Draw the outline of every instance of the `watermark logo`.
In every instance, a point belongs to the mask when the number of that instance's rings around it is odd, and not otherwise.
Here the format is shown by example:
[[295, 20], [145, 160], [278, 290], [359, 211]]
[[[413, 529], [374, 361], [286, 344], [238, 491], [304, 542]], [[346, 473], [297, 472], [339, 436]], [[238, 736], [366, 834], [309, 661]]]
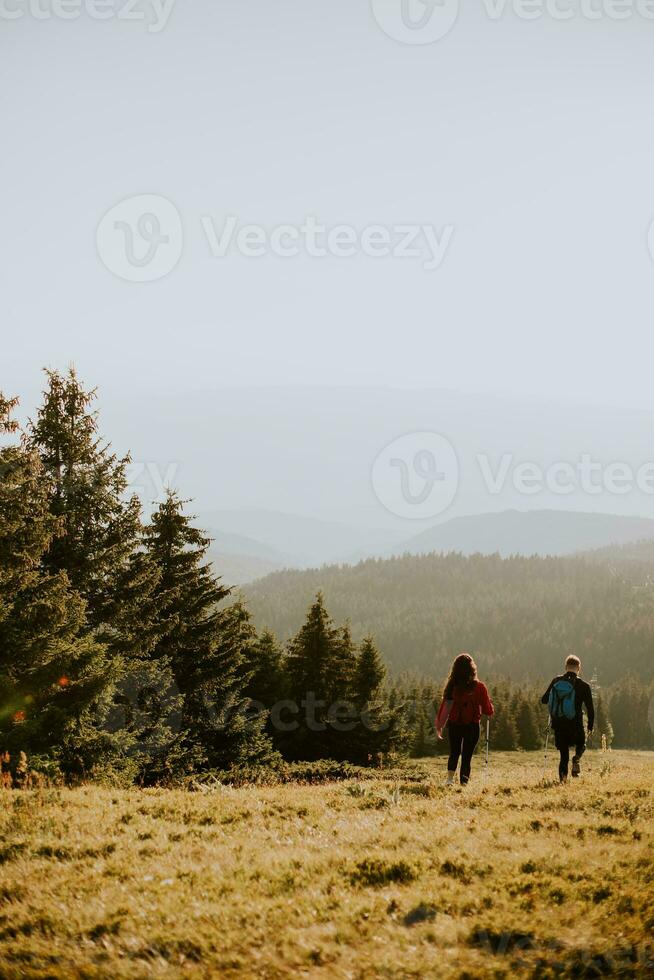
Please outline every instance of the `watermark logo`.
[[408, 45], [422, 45], [434, 43], [447, 35], [455, 25], [459, 11], [459, 0], [371, 0], [373, 14], [377, 22], [386, 35], [395, 40]]
[[[575, 459], [553, 461], [545, 465], [532, 460], [524, 460], [512, 453], [498, 455], [478, 452], [465, 461], [467, 476], [475, 481], [476, 487], [492, 499], [506, 495], [532, 498], [542, 495], [567, 498], [571, 495], [622, 497], [636, 493], [648, 497], [654, 496], [654, 461], [647, 460], [636, 466], [624, 461], [606, 461], [595, 459], [591, 453], [582, 453]], [[385, 508], [396, 516], [424, 520], [444, 513], [455, 499], [459, 486], [459, 457], [451, 442], [442, 435], [431, 432], [417, 432], [402, 436], [388, 444], [373, 462], [371, 474], [374, 493]]]
[[[648, 22], [654, 21], [654, 0], [481, 0], [481, 10], [491, 22], [500, 22], [510, 16], [522, 21], [538, 21], [543, 19], [558, 23], [580, 20], [594, 22], [606, 20], [616, 22], [639, 19]], [[385, 34], [402, 43], [411, 45], [430, 44], [446, 36], [455, 26], [459, 11], [459, 0], [371, 0], [374, 17]]]
[[432, 432], [409, 433], [394, 440], [380, 452], [373, 464], [371, 477], [374, 492], [378, 499], [389, 512], [404, 518], [419, 520], [432, 518], [445, 512], [456, 497], [459, 481], [459, 465], [456, 453], [452, 445], [443, 435]]
[[[327, 225], [310, 214], [299, 224], [281, 224], [273, 227], [241, 222], [236, 215], [227, 215], [223, 221], [215, 220], [211, 215], [203, 214], [199, 218], [199, 231], [212, 258], [221, 262], [233, 256], [251, 259], [273, 258], [286, 260], [296, 258], [348, 260], [359, 257], [374, 259], [400, 259], [417, 261], [426, 272], [434, 272], [442, 266], [454, 236], [454, 226], [448, 223], [439, 228], [431, 224], [373, 224], [360, 228], [347, 224]], [[163, 278], [175, 268], [182, 255], [184, 238], [180, 213], [171, 201], [156, 195], [139, 195], [125, 200], [108, 211], [99, 223], [96, 234], [98, 254], [106, 267], [118, 277], [131, 282], [150, 282]]]
[[0, 20], [9, 21], [20, 20], [26, 17], [39, 21], [61, 20], [66, 21], [74, 21], [83, 17], [97, 21], [115, 20], [121, 22], [137, 22], [146, 23], [148, 33], [157, 34], [164, 30], [171, 16], [175, 0], [0, 0]]
[[236, 216], [230, 214], [221, 226], [208, 215], [202, 215], [201, 223], [213, 258], [222, 259], [234, 253], [246, 258], [263, 258], [266, 254], [286, 259], [298, 257], [350, 259], [360, 255], [370, 258], [412, 259], [421, 261], [424, 271], [435, 271], [442, 265], [454, 233], [453, 225], [445, 225], [441, 230], [430, 224], [369, 225], [361, 229], [348, 224], [326, 225], [310, 214], [300, 225], [284, 224], [268, 229], [261, 225], [240, 223]]
[[168, 275], [178, 264], [183, 250], [183, 231], [181, 217], [175, 205], [164, 197], [156, 195], [140, 195], [124, 200], [112, 208], [105, 214], [97, 228], [96, 241], [98, 253], [103, 263], [113, 274], [126, 281], [140, 283], [156, 281]]

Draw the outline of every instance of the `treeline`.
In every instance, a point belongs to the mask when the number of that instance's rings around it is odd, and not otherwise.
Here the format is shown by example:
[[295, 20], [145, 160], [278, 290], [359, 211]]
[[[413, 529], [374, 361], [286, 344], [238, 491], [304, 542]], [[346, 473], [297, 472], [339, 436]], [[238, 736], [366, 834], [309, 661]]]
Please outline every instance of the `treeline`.
[[[639, 749], [654, 749], [654, 683], [646, 686], [632, 676], [612, 687], [596, 693], [594, 698], [596, 713], [594, 734], [589, 747], [600, 749], [604, 735], [606, 748]], [[501, 680], [494, 682], [488, 684], [496, 712], [491, 724], [491, 745], [494, 750], [510, 751], [521, 750], [527, 751], [538, 750], [544, 747], [548, 723], [548, 709], [539, 702], [546, 685], [541, 688]], [[401, 677], [394, 687], [394, 699], [411, 707], [404, 720], [408, 733], [409, 753], [416, 757], [447, 753], [447, 742], [439, 742], [434, 731], [435, 706], [440, 702], [442, 685], [432, 681]]]
[[[42, 405], [22, 432], [12, 419], [17, 400], [0, 397], [0, 749], [3, 769], [25, 770], [25, 753], [33, 768], [71, 779], [105, 776], [150, 785], [198, 773], [232, 773], [325, 759], [367, 765], [405, 754], [417, 756], [439, 751], [433, 723], [450, 659], [466, 647], [476, 654], [485, 679], [506, 675], [515, 680], [490, 685], [497, 709], [491, 744], [497, 749], [538, 749], [542, 744], [547, 716], [538, 699], [569, 645], [573, 603], [578, 602], [579, 637], [598, 636], [597, 616], [605, 629], [599, 650], [616, 650], [618, 622], [625, 627], [624, 648], [637, 652], [651, 629], [648, 597], [642, 599], [640, 619], [634, 617], [630, 594], [597, 572], [593, 579], [583, 562], [571, 562], [562, 578], [559, 563], [441, 558], [364, 563], [353, 569], [323, 570], [307, 597], [303, 578], [281, 576], [283, 587], [254, 595], [260, 613], [264, 593], [270, 622], [277, 602], [285, 621], [298, 620], [283, 643], [266, 624], [258, 631], [244, 603], [219, 579], [207, 557], [210, 541], [185, 512], [185, 502], [171, 491], [146, 521], [137, 498], [129, 495], [126, 473], [130, 457], [119, 458], [100, 435], [93, 397], [71, 369], [66, 375], [48, 371]], [[633, 676], [610, 690], [600, 706], [596, 731], [619, 747], [653, 747], [652, 688]], [[432, 648], [422, 680], [403, 672], [390, 679], [370, 629], [377, 616], [383, 632], [391, 623], [406, 655], [396, 668], [413, 663], [431, 621]], [[539, 660], [543, 684], [516, 683], [527, 658], [548, 650]], [[324, 577], [339, 614], [332, 620], [320, 589]], [[518, 652], [518, 626], [524, 629], [522, 654]], [[624, 657], [615, 665], [615, 673], [625, 673]], [[503, 628], [507, 629], [506, 650], [499, 645]], [[286, 583], [298, 586], [292, 597]]]
[[0, 751], [18, 760], [21, 752], [71, 778], [108, 774], [149, 784], [188, 773], [277, 764], [282, 759], [340, 758], [365, 763], [392, 749], [402, 750], [398, 712], [389, 705], [382, 661], [371, 637], [355, 645], [349, 626], [334, 626], [319, 595], [297, 635], [282, 649], [271, 632], [256, 633], [246, 608], [216, 576], [207, 556], [210, 541], [185, 513], [184, 504], [172, 491], [145, 522], [136, 496], [129, 497], [126, 473], [129, 457], [118, 458], [100, 436], [93, 398], [72, 370], [65, 375], [49, 371], [43, 401], [33, 422], [21, 432], [11, 417], [18, 401], [0, 396]]
[[391, 670], [441, 678], [454, 657], [462, 650], [474, 651], [487, 676], [510, 676], [521, 682], [541, 684], [559, 672], [563, 655], [573, 651], [580, 656], [589, 675], [596, 669], [603, 685], [612, 685], [629, 672], [648, 684], [654, 677], [654, 562], [650, 580], [642, 562], [613, 564], [583, 557], [514, 557], [506, 559], [493, 555], [434, 554], [386, 559], [370, 559], [353, 566], [332, 566], [314, 570], [278, 572], [247, 586], [248, 603], [257, 626], [270, 628], [280, 637], [290, 636], [298, 627], [309, 599], [320, 587], [336, 619], [349, 617], [356, 637], [373, 630]]

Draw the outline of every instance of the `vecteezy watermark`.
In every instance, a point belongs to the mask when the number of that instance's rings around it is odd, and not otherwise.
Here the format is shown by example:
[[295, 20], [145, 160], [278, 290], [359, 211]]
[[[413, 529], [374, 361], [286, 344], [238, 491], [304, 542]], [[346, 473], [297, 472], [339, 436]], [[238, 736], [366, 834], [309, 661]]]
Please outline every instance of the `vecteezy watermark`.
[[654, 495], [654, 462], [648, 461], [637, 467], [622, 461], [603, 462], [593, 459], [592, 454], [582, 453], [576, 461], [556, 461], [547, 466], [531, 461], [519, 461], [511, 454], [504, 454], [495, 463], [487, 454], [477, 454], [475, 458], [486, 489], [490, 494], [497, 495], [502, 493], [509, 484], [520, 495], [532, 496], [546, 491], [552, 494], [566, 496], [578, 492], [593, 496], [605, 494], [623, 496], [637, 491], [649, 495]]
[[360, 230], [354, 226], [347, 224], [328, 226], [319, 222], [315, 216], [309, 215], [300, 225], [282, 224], [269, 230], [260, 225], [240, 225], [237, 216], [229, 215], [220, 231], [211, 216], [204, 215], [201, 221], [213, 258], [224, 258], [231, 252], [245, 257], [260, 258], [268, 254], [283, 258], [293, 258], [303, 255], [313, 258], [335, 257], [344, 259], [362, 255], [372, 258], [394, 258], [421, 259], [424, 270], [433, 271], [441, 266], [454, 232], [453, 225], [447, 225], [439, 232], [433, 225], [421, 224], [369, 225]]
[[[387, 510], [400, 517], [424, 520], [444, 513], [455, 499], [460, 483], [459, 459], [451, 442], [441, 434], [430, 432], [418, 432], [401, 436], [387, 445], [373, 461], [371, 472], [373, 490], [377, 498]], [[518, 495], [531, 497], [544, 493], [560, 496], [574, 494], [623, 496], [636, 492], [654, 497], [654, 461], [647, 461], [636, 467], [622, 461], [602, 462], [593, 458], [591, 454], [583, 453], [574, 461], [556, 461], [546, 466], [533, 461], [520, 460], [508, 452], [497, 458], [484, 453], [478, 453], [472, 458], [473, 467], [484, 491], [490, 496], [500, 496], [508, 490]]]
[[[448, 224], [439, 229], [430, 224], [369, 225], [360, 229], [348, 224], [326, 225], [310, 214], [299, 224], [283, 224], [268, 228], [262, 225], [241, 223], [235, 215], [228, 215], [221, 224], [206, 213], [199, 218], [199, 229], [214, 259], [224, 260], [233, 255], [257, 259], [270, 256], [288, 260], [296, 257], [350, 259], [356, 257], [420, 260], [424, 270], [431, 272], [440, 268], [449, 249], [455, 228]], [[143, 283], [161, 279], [175, 268], [183, 254], [184, 238], [180, 213], [172, 202], [158, 195], [139, 195], [124, 200], [110, 209], [100, 221], [96, 234], [97, 249], [101, 260], [112, 273], [126, 281]]]
[[[347, 700], [328, 701], [320, 698], [312, 691], [308, 691], [298, 699], [283, 699], [267, 705], [257, 700], [229, 695], [218, 703], [208, 696], [202, 700], [202, 711], [205, 722], [217, 731], [223, 731], [236, 723], [266, 719], [274, 730], [281, 733], [293, 733], [303, 728], [318, 733], [330, 731], [345, 736], [362, 729], [374, 733], [390, 732], [401, 712], [403, 725], [416, 723], [418, 704], [411, 701], [392, 712], [369, 706], [358, 707]], [[154, 713], [172, 734], [182, 733], [183, 717], [180, 709], [184, 698], [171, 675], [158, 675], [150, 666], [136, 672], [131, 684], [122, 686], [104, 722], [104, 730], [114, 733], [127, 729], [138, 735], [139, 730], [146, 732], [152, 729], [147, 717]], [[138, 750], [138, 736], [134, 747]], [[68, 679], [63, 689], [68, 690]]]
[[459, 12], [459, 0], [371, 0], [372, 9], [375, 19], [384, 32], [391, 38], [406, 44], [415, 45], [431, 44], [447, 35], [455, 25]]
[[182, 255], [184, 240], [181, 217], [175, 205], [162, 196], [146, 194], [129, 198], [112, 207], [104, 216], [97, 227], [96, 243], [99, 256], [106, 267], [117, 276], [127, 281], [140, 283], [158, 280], [169, 274], [177, 265]]
[[[499, 21], [509, 14], [520, 20], [533, 21], [544, 18], [558, 22], [566, 22], [575, 19], [594, 21], [624, 21], [638, 17], [646, 21], [654, 21], [654, 0], [482, 0], [482, 9], [490, 21]], [[431, 44], [448, 35], [456, 23], [459, 11], [459, 0], [371, 0], [373, 14], [379, 26], [389, 37], [404, 44], [417, 45]]]
[[418, 432], [404, 435], [394, 440], [381, 451], [373, 463], [371, 476], [373, 489], [378, 499], [388, 511], [398, 516], [410, 519], [427, 519], [443, 513], [455, 499], [459, 482], [459, 466], [456, 453], [451, 443], [442, 435], [432, 432]]
[[98, 21], [116, 20], [122, 22], [145, 22], [149, 33], [156, 34], [164, 30], [171, 16], [175, 0], [0, 0], [0, 20], [11, 21], [29, 18], [39, 21], [61, 20], [72, 21], [85, 17]]

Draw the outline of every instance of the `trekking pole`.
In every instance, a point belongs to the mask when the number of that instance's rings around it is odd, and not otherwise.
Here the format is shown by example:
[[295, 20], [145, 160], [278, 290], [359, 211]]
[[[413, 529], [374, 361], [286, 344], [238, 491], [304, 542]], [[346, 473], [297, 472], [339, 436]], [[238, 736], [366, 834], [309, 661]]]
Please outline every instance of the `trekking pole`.
[[489, 754], [490, 732], [490, 717], [488, 717], [486, 721], [486, 737], [485, 760], [485, 765], [487, 769], [489, 765]]
[[551, 719], [550, 719], [547, 726], [546, 733], [545, 748], [544, 759], [545, 765], [547, 762], [548, 748], [549, 740], [551, 732]]

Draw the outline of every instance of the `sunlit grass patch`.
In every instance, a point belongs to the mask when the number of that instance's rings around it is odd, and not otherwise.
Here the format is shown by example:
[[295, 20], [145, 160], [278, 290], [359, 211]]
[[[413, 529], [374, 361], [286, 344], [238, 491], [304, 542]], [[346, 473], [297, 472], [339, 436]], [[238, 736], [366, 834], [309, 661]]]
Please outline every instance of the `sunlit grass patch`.
[[614, 753], [612, 773], [605, 777], [591, 755], [581, 782], [565, 787], [543, 784], [542, 756], [493, 756], [489, 773], [475, 772], [467, 789], [445, 790], [442, 761], [423, 762], [406, 776], [381, 772], [332, 782], [208, 788], [202, 791], [81, 789], [7, 793], [0, 818], [0, 977], [29, 977], [264, 977], [442, 978], [446, 980], [526, 977], [647, 976], [654, 933], [654, 797], [651, 792], [654, 759], [642, 754]]

